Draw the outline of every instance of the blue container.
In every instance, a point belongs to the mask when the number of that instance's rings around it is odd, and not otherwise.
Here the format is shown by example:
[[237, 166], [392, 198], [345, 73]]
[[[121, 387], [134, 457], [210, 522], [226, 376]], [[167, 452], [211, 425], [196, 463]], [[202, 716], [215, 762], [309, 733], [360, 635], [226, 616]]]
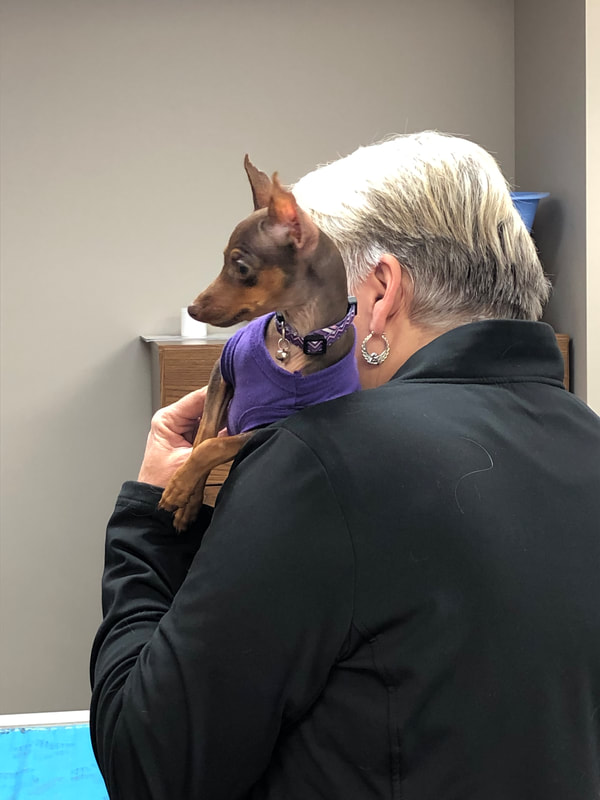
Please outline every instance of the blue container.
[[516, 208], [529, 232], [531, 231], [538, 205], [540, 199], [550, 196], [548, 192], [511, 192], [511, 197]]

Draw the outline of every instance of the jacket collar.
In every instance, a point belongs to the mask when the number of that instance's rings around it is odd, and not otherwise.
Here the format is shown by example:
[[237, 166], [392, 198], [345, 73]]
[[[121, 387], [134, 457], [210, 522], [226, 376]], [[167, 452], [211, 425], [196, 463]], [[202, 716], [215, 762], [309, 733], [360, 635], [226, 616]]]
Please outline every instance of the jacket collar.
[[563, 384], [564, 364], [553, 329], [545, 323], [519, 320], [487, 320], [462, 325], [441, 335], [413, 354], [397, 372], [392, 379], [411, 380], [439, 380], [453, 382], [479, 382], [542, 381]]

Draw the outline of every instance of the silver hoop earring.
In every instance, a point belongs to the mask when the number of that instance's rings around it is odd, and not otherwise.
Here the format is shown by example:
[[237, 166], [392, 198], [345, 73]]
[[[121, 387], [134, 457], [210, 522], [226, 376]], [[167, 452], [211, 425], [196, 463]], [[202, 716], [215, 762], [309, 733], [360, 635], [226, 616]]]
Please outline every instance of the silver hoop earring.
[[361, 352], [364, 359], [369, 364], [377, 366], [383, 363], [387, 358], [390, 352], [390, 345], [385, 333], [380, 334], [381, 337], [385, 346], [384, 350], [379, 354], [373, 352], [369, 353], [367, 350], [367, 344], [375, 334], [372, 330], [371, 332], [363, 341], [361, 347]]

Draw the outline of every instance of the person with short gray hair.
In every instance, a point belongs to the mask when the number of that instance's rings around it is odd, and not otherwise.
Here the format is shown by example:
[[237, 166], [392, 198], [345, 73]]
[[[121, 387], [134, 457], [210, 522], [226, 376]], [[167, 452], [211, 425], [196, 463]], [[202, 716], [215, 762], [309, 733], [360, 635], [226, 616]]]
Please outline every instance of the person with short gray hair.
[[165, 484], [191, 451], [190, 440], [205, 402], [202, 389], [155, 414], [138, 480], [125, 483], [108, 527], [103, 588], [104, 619], [92, 651], [91, 740], [111, 798], [181, 800], [598, 800], [600, 784], [600, 419], [563, 387], [563, 363], [552, 328], [539, 320], [550, 291], [531, 238], [513, 207], [506, 183], [491, 155], [464, 139], [424, 131], [372, 145], [307, 175], [293, 188], [298, 201], [340, 248], [358, 304], [356, 357], [363, 391], [314, 406], [255, 432], [237, 458], [213, 510], [203, 507], [198, 523], [179, 537], [157, 504]]
[[510, 198], [507, 183], [493, 157], [481, 147], [465, 139], [430, 131], [391, 138], [378, 144], [360, 148], [352, 154], [306, 175], [293, 187], [296, 198], [323, 231], [335, 241], [346, 263], [351, 289], [358, 287], [386, 251], [394, 254], [414, 284], [411, 313], [414, 322], [443, 329], [478, 320], [496, 318], [539, 319], [550, 294], [550, 285], [543, 273], [534, 244]]

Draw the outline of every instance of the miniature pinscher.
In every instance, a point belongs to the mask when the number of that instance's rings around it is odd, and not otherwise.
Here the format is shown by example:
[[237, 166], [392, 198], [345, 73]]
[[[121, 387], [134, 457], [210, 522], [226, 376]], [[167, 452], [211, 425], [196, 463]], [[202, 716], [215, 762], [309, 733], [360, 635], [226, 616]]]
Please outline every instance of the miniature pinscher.
[[[224, 253], [224, 267], [214, 282], [196, 298], [187, 311], [194, 319], [225, 328], [241, 321], [255, 320], [229, 340], [211, 375], [207, 390], [205, 407], [188, 461], [178, 469], [163, 492], [159, 507], [174, 513], [174, 526], [178, 531], [185, 530], [199, 512], [209, 471], [233, 458], [251, 437], [255, 429], [309, 405], [360, 389], [354, 354], [355, 333], [352, 323], [356, 310], [356, 299], [348, 298], [346, 271], [337, 247], [296, 203], [293, 193], [282, 187], [275, 172], [272, 180], [252, 164], [246, 154], [244, 165], [251, 185], [255, 211], [235, 227]], [[217, 436], [227, 419], [229, 436]], [[295, 382], [290, 392], [285, 381]], [[314, 384], [315, 392], [304, 390]], [[326, 376], [315, 374], [328, 369]]]

